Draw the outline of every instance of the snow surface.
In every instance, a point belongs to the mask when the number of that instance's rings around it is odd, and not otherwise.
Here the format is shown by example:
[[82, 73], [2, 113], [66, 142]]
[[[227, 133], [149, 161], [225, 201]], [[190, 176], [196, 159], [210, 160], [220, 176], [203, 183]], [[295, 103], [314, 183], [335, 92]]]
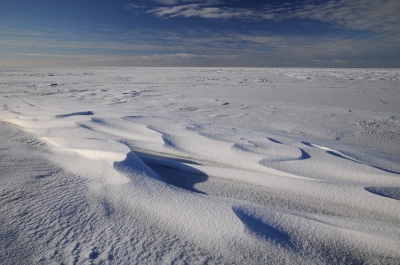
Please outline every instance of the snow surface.
[[157, 68], [63, 68], [57, 69], [0, 69], [0, 264], [400, 264], [400, 69], [382, 69]]

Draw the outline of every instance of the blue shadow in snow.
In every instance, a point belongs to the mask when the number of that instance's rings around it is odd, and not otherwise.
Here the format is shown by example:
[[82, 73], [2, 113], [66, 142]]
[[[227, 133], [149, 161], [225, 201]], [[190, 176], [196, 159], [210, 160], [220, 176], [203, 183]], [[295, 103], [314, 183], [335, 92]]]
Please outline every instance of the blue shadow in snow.
[[268, 241], [278, 244], [284, 247], [294, 248], [293, 244], [290, 241], [290, 237], [284, 232], [253, 217], [246, 213], [242, 210], [237, 208], [233, 208], [232, 210], [245, 226], [249, 233]]
[[335, 152], [331, 151], [327, 151], [328, 154], [341, 158], [357, 163], [367, 165], [380, 170], [390, 173], [396, 174], [400, 174], [399, 172], [394, 171], [390, 170], [380, 167], [368, 164], [355, 160], [345, 157]]
[[207, 194], [202, 191], [195, 188], [195, 184], [207, 181], [209, 177], [206, 173], [190, 166], [190, 164], [199, 164], [192, 161], [184, 159], [166, 157], [135, 152], [135, 153], [144, 163], [161, 177], [163, 181], [169, 184], [189, 191], [198, 193], [203, 194]]
[[91, 115], [95, 114], [91, 111], [84, 111], [82, 112], [74, 112], [72, 113], [59, 115], [55, 115], [55, 117], [58, 119], [65, 118], [73, 116], [84, 115]]
[[389, 198], [397, 200], [400, 200], [400, 187], [366, 187], [365, 190], [377, 195], [383, 196]]
[[311, 157], [306, 151], [300, 148], [299, 150], [301, 151], [301, 156], [299, 160], [301, 160], [310, 159]]
[[271, 141], [272, 142], [279, 144], [281, 144], [283, 143], [279, 141], [272, 138], [267, 137], [267, 139]]
[[[357, 160], [346, 157], [336, 152], [332, 151], [326, 151], [326, 153], [327, 153], [334, 156], [347, 160], [360, 164], [366, 165], [386, 172], [396, 174], [400, 174], [400, 172], [390, 170], [380, 167], [376, 166], [361, 162], [362, 161], [357, 161]], [[311, 144], [306, 142], [301, 142], [301, 143], [310, 147], [316, 147]]]

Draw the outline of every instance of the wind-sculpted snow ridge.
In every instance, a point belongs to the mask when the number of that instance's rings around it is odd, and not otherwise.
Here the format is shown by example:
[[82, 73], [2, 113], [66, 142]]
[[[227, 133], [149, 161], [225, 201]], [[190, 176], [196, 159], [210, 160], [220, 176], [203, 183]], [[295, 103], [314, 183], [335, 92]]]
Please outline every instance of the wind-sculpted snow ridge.
[[[197, 68], [188, 69], [132, 68], [75, 69], [29, 69], [2, 72], [0, 143], [0, 263], [9, 264], [316, 264], [400, 264], [400, 258], [400, 160], [400, 140], [395, 134], [400, 131], [398, 101], [399, 70], [333, 69], [219, 69]], [[342, 98], [351, 97], [354, 105], [344, 102], [336, 105], [334, 90], [339, 90]], [[371, 101], [383, 104], [369, 109]], [[374, 86], [383, 87], [379, 93], [375, 93]], [[389, 131], [393, 137], [383, 137]]]

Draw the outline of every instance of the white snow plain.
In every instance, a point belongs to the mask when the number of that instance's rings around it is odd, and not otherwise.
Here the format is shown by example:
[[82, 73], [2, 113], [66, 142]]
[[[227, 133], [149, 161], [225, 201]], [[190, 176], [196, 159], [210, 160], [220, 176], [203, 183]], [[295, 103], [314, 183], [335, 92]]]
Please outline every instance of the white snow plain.
[[400, 264], [400, 69], [170, 68], [86, 68], [8, 69], [2, 68], [0, 75], [0, 264]]

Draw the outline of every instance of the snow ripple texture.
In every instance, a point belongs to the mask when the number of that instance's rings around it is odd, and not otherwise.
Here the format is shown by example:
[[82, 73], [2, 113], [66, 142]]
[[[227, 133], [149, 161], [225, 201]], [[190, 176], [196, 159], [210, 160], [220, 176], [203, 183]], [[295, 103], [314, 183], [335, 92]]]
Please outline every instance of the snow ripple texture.
[[0, 69], [0, 114], [0, 263], [5, 264], [400, 264], [400, 119], [399, 69], [312, 69], [118, 68], [72, 69]]

